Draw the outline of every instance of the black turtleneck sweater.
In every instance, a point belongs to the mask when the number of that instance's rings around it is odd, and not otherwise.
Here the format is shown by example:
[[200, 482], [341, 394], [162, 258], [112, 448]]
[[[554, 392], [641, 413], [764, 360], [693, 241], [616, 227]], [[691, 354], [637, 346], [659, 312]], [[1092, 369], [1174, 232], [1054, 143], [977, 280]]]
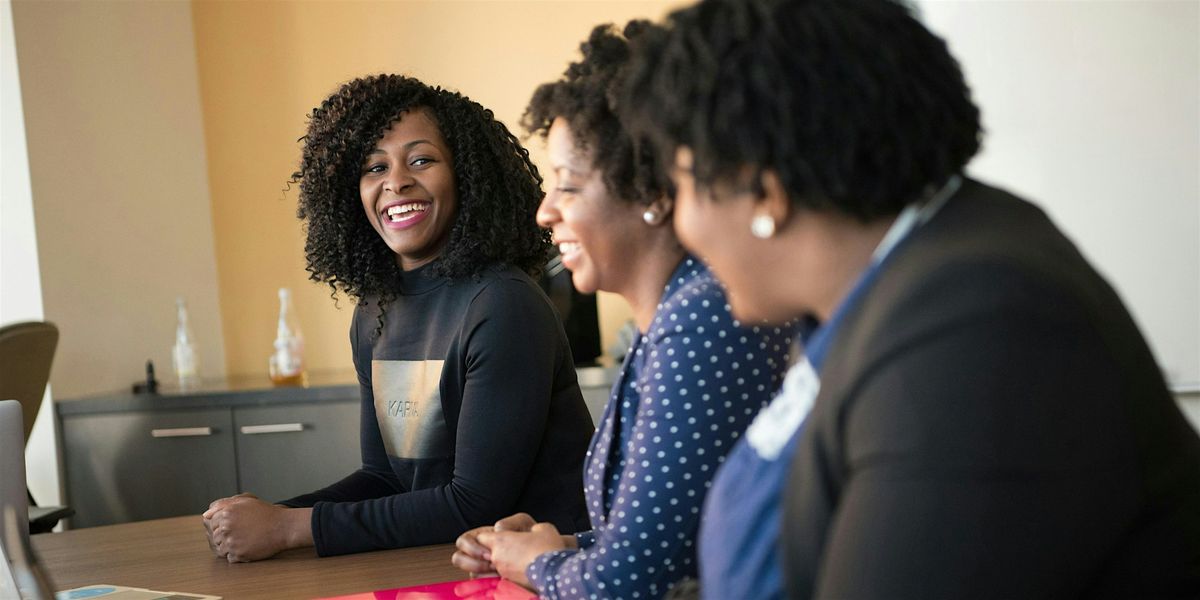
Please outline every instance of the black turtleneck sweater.
[[314, 507], [311, 524], [317, 552], [321, 556], [448, 542], [469, 528], [485, 525], [516, 512], [529, 512], [536, 520], [552, 522], [565, 534], [589, 527], [583, 502], [581, 469], [593, 426], [577, 384], [570, 348], [551, 303], [533, 280], [513, 267], [491, 267], [475, 278], [452, 280], [427, 276], [427, 267], [403, 274], [401, 295], [386, 305], [380, 329], [378, 299], [370, 298], [356, 308], [350, 335], [361, 392], [361, 468], [332, 486], [282, 502], [289, 507]]

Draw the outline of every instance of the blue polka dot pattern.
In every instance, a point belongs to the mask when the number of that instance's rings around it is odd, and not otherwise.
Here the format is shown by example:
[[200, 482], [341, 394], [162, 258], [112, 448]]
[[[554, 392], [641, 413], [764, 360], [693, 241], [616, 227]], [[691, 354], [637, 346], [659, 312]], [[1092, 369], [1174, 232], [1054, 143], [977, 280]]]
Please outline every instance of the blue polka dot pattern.
[[584, 471], [586, 499], [593, 530], [576, 536], [581, 549], [556, 551], [541, 555], [527, 569], [526, 575], [543, 598], [661, 598], [675, 581], [697, 575], [696, 541], [702, 503], [716, 469], [753, 418], [777, 388], [786, 369], [793, 328], [741, 327], [731, 316], [722, 289], [704, 265], [688, 257], [670, 278], [650, 327], [631, 348], [591, 444]]

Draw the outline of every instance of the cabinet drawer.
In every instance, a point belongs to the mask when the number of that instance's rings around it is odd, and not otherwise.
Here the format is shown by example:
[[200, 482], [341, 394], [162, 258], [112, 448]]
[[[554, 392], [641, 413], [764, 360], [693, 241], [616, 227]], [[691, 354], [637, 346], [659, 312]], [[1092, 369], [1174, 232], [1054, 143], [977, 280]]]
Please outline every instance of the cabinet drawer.
[[253, 493], [268, 501], [278, 501], [322, 488], [343, 478], [361, 466], [359, 436], [360, 406], [357, 400], [314, 404], [293, 404], [238, 408], [233, 411], [237, 449], [237, 467], [241, 491]]
[[232, 423], [230, 408], [69, 416], [62, 419], [65, 474], [69, 505], [76, 510], [70, 526], [84, 527], [201, 513], [211, 500], [231, 495], [237, 491]]

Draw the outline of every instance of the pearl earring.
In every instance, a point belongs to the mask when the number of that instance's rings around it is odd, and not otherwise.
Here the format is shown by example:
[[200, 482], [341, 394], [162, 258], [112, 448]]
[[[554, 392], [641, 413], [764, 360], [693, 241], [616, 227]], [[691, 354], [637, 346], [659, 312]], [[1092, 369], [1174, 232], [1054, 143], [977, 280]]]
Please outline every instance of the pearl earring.
[[764, 213], [760, 213], [753, 218], [751, 224], [751, 232], [754, 237], [761, 239], [769, 239], [774, 235], [776, 227], [775, 220], [771, 216]]
[[648, 225], [656, 225], [658, 222], [658, 215], [654, 211], [650, 210], [646, 210], [642, 216], [644, 222]]

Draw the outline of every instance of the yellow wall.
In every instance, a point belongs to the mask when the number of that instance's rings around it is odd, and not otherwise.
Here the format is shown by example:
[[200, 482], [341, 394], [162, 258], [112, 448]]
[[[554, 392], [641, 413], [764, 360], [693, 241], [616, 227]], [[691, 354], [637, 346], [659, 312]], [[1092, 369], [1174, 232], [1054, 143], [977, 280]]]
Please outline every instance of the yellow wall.
[[[305, 336], [309, 369], [345, 369], [351, 366], [347, 335], [351, 305], [344, 300], [336, 311], [327, 290], [307, 280], [303, 258], [303, 236], [295, 214], [295, 192], [282, 192], [296, 165], [307, 113], [342, 82], [372, 72], [400, 72], [461, 91], [492, 110], [514, 131], [533, 88], [560, 75], [593, 25], [638, 17], [658, 19], [679, 2], [458, 2], [436, 1], [390, 2], [227, 2], [197, 1], [192, 4], [212, 199], [214, 234], [229, 373], [264, 373], [277, 311], [276, 287], [291, 286]], [[607, 347], [616, 328], [629, 316], [628, 307], [617, 297], [601, 297], [602, 327]], [[544, 171], [542, 143], [534, 138], [528, 145]]]

